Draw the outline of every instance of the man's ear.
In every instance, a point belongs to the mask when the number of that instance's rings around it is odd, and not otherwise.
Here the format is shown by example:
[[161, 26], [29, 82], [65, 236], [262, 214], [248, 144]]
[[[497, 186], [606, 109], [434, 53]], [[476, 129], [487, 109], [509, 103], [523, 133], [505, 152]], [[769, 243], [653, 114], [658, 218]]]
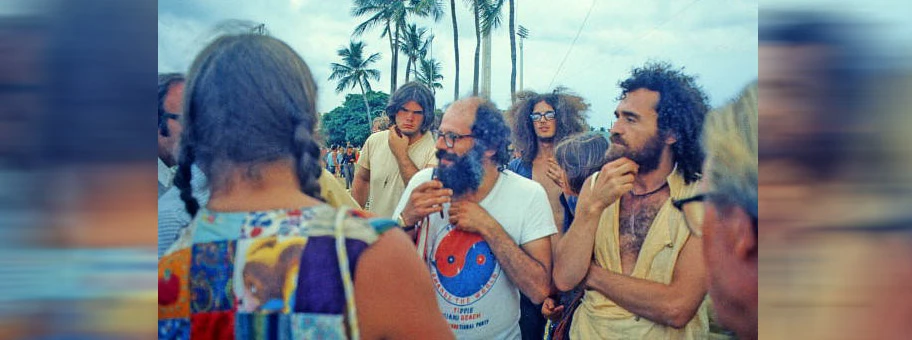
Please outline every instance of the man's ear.
[[677, 132], [673, 130], [669, 130], [665, 135], [664, 141], [666, 145], [672, 145], [676, 143], [677, 141], [678, 135], [677, 137]]
[[743, 209], [739, 207], [731, 207], [726, 213], [728, 222], [726, 228], [729, 228], [734, 254], [737, 259], [745, 261], [752, 260], [756, 261], [758, 254], [758, 241], [757, 236], [754, 232], [754, 219]]

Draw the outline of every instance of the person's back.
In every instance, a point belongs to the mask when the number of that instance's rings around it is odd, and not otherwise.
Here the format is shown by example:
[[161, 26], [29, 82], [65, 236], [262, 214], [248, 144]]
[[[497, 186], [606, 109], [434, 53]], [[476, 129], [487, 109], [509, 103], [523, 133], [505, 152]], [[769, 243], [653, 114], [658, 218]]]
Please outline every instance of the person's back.
[[[261, 34], [219, 37], [198, 56], [190, 71], [185, 107], [185, 126], [175, 184], [193, 220], [159, 262], [159, 339], [190, 338], [398, 338], [402, 337], [449, 338], [453, 337], [437, 309], [431, 282], [406, 235], [389, 220], [368, 218], [363, 212], [330, 208], [320, 197], [319, 147], [312, 138], [318, 119], [314, 105], [316, 88], [308, 67], [286, 44]], [[204, 172], [211, 195], [205, 207], [200, 207], [190, 186], [194, 163]], [[258, 93], [258, 101], [246, 100], [238, 93]]]

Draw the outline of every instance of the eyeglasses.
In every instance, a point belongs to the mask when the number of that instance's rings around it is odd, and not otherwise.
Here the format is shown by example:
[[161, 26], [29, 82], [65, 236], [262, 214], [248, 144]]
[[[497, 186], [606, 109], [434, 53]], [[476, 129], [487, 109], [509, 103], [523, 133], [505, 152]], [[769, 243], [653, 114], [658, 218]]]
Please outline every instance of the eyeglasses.
[[548, 112], [540, 113], [533, 113], [529, 115], [530, 119], [535, 122], [537, 122], [543, 119], [546, 121], [550, 121], [555, 119], [555, 112], [553, 111], [546, 111]]
[[704, 201], [708, 195], [706, 194], [699, 194], [692, 197], [672, 201], [674, 207], [683, 213], [686, 226], [695, 237], [702, 237], [702, 227], [704, 219]]
[[162, 114], [162, 117], [165, 119], [169, 119], [180, 120], [180, 115], [166, 112]]
[[449, 148], [453, 148], [456, 142], [460, 139], [468, 137], [475, 137], [471, 134], [462, 135], [452, 132], [446, 132], [438, 134], [438, 138], [444, 138], [445, 145]]

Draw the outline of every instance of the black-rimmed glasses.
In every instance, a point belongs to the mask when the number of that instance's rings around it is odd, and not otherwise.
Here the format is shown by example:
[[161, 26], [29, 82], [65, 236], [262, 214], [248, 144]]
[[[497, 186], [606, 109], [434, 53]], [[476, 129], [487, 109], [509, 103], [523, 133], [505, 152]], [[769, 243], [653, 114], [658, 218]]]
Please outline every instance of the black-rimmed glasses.
[[456, 142], [460, 139], [468, 137], [474, 137], [474, 135], [470, 134], [461, 135], [453, 132], [447, 132], [443, 133], [439, 133], [438, 138], [443, 137], [445, 144], [448, 148], [453, 148]]
[[529, 115], [530, 119], [534, 122], [537, 122], [543, 119], [546, 121], [550, 121], [554, 119], [555, 119], [555, 112], [553, 111], [546, 111], [548, 112], [540, 113], [533, 113]]
[[678, 200], [673, 200], [672, 204], [677, 209], [683, 213], [686, 226], [695, 237], [702, 237], [702, 227], [704, 219], [704, 201], [708, 195], [706, 194], [699, 194], [691, 197]]
[[180, 115], [178, 114], [170, 113], [166, 112], [162, 114], [162, 117], [165, 119], [169, 119], [180, 120]]

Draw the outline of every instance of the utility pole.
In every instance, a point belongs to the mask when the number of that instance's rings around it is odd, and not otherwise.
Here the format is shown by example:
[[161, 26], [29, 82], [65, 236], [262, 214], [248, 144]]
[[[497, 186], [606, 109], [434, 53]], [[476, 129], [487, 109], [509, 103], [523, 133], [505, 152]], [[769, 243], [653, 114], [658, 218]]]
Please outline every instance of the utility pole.
[[519, 84], [519, 91], [522, 91], [524, 88], [523, 84], [524, 56], [524, 52], [523, 45], [524, 39], [528, 38], [529, 33], [528, 29], [521, 25], [519, 25], [517, 34], [520, 38], [520, 61]]

